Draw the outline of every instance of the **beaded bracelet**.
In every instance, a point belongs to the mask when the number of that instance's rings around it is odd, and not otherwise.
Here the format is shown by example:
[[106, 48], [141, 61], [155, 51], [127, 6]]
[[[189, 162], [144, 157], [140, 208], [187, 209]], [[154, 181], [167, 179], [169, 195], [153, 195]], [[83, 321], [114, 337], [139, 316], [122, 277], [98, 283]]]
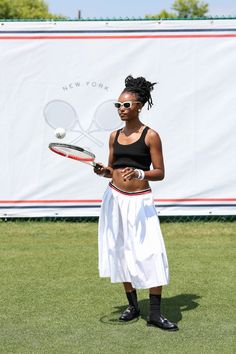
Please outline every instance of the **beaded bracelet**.
[[143, 180], [145, 177], [145, 172], [143, 170], [139, 169], [136, 169], [133, 171], [137, 173], [137, 177], [134, 179]]

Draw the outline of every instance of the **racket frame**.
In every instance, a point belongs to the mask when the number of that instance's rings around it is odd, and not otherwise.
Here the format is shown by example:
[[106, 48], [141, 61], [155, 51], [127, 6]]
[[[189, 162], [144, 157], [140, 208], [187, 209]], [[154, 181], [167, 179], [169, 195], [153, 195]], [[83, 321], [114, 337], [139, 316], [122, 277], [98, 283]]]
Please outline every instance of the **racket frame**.
[[[69, 144], [61, 143], [50, 143], [49, 146], [48, 146], [51, 151], [61, 156], [73, 159], [90, 165], [96, 168], [98, 168], [101, 166], [95, 162], [94, 163], [95, 155], [91, 152], [86, 150], [81, 147]], [[75, 155], [72, 154], [74, 153], [66, 153], [64, 150], [63, 152], [63, 148], [65, 148], [81, 152], [86, 154], [88, 156], [86, 157], [79, 157]]]

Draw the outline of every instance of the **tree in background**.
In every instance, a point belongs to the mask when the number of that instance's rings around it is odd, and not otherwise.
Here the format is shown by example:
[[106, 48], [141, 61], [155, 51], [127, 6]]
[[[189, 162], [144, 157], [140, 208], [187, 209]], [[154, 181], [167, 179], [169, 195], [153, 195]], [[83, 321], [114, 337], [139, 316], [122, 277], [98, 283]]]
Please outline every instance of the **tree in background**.
[[0, 18], [3, 19], [66, 19], [66, 16], [56, 15], [49, 12], [47, 3], [43, 0], [0, 0]]
[[172, 9], [177, 12], [169, 12], [163, 9], [160, 13], [151, 15], [147, 15], [144, 17], [149, 18], [186, 18], [203, 17], [207, 14], [208, 10], [208, 4], [200, 0], [175, 0], [172, 6]]

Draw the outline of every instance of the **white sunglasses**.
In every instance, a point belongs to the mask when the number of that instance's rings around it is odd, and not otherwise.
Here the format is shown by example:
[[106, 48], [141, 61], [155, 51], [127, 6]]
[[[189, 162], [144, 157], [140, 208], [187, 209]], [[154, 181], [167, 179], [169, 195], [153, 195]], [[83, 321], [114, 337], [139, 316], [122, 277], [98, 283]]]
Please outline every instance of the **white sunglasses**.
[[127, 101], [122, 103], [120, 102], [114, 102], [114, 106], [118, 109], [120, 109], [122, 106], [127, 109], [131, 108], [133, 103], [142, 103], [139, 101]]

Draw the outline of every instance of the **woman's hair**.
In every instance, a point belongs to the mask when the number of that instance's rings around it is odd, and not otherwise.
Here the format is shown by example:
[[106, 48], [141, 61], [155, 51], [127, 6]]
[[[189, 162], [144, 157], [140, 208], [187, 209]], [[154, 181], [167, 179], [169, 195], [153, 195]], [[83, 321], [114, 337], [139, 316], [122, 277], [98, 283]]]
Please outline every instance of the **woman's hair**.
[[130, 92], [136, 94], [137, 94], [137, 98], [144, 106], [147, 101], [148, 103], [148, 109], [152, 107], [153, 103], [152, 101], [151, 92], [153, 90], [153, 86], [157, 83], [152, 83], [148, 81], [143, 77], [134, 78], [130, 75], [126, 77], [125, 82], [125, 88], [122, 92]]

